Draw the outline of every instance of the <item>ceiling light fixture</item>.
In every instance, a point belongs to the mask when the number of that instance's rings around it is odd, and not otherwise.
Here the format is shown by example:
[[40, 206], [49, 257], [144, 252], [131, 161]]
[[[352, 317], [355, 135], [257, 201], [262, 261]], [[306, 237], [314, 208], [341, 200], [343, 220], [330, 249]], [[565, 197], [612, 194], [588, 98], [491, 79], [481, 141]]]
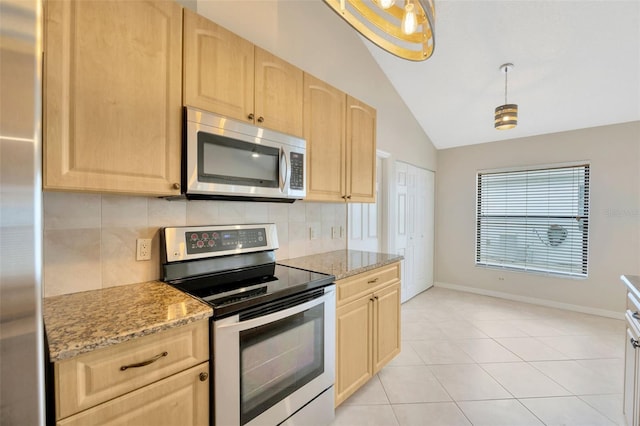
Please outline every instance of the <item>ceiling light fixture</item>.
[[396, 5], [397, 0], [323, 0], [331, 8], [357, 31], [379, 47], [403, 59], [415, 61], [423, 61], [429, 58], [433, 53], [435, 45], [435, 11], [434, 0], [404, 0], [403, 5]]
[[518, 110], [518, 104], [507, 104], [507, 77], [509, 70], [513, 69], [514, 65], [511, 63], [507, 63], [502, 65], [498, 68], [505, 74], [505, 104], [497, 107], [495, 109], [494, 127], [498, 130], [505, 130], [514, 128], [517, 126]]

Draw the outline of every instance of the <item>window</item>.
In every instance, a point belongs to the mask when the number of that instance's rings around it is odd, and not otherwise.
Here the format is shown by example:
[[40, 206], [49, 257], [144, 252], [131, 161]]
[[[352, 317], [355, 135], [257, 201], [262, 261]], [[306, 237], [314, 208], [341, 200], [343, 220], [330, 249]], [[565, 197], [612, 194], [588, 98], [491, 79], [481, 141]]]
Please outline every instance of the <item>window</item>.
[[582, 164], [520, 170], [478, 172], [477, 178], [476, 251], [476, 265], [581, 277], [587, 277], [589, 206], [589, 164]]

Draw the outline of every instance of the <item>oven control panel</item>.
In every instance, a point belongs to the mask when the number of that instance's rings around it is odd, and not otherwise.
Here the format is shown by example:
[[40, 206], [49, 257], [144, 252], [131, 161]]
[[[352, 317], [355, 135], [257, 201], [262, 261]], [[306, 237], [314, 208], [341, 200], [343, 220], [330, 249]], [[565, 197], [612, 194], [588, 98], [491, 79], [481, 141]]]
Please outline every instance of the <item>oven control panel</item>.
[[214, 252], [247, 248], [263, 247], [267, 245], [265, 228], [254, 228], [250, 229], [236, 230], [235, 229], [223, 230], [191, 231], [185, 232], [185, 241], [187, 241], [187, 254]]
[[168, 227], [162, 229], [163, 260], [167, 262], [181, 261], [260, 251], [274, 250], [278, 248], [278, 238], [275, 224], [243, 224], [241, 225], [216, 225], [202, 226]]

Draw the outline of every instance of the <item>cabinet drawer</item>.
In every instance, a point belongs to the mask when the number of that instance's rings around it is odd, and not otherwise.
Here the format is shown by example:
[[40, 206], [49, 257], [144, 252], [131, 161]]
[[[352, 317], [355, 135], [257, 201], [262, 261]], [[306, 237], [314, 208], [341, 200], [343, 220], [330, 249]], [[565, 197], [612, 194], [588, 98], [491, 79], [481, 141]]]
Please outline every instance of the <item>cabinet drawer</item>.
[[198, 322], [159, 333], [135, 339], [81, 355], [71, 359], [58, 362], [54, 364], [56, 409], [56, 419], [63, 418], [159, 380], [208, 360], [209, 354], [208, 321]]
[[203, 363], [197, 366], [127, 394], [88, 410], [57, 422], [57, 426], [92, 426], [115, 425], [182, 425], [186, 426], [199, 425], [206, 426], [209, 422], [209, 363]]
[[385, 285], [400, 278], [400, 262], [396, 263], [337, 281], [337, 299], [338, 305], [345, 303], [358, 298], [367, 293], [372, 292]]

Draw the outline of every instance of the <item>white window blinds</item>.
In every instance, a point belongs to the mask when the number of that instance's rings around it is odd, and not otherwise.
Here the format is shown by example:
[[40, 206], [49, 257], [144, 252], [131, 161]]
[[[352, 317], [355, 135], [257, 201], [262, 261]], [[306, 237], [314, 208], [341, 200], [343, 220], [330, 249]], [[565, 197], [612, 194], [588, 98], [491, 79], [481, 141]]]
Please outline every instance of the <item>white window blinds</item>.
[[584, 164], [541, 169], [500, 172], [480, 172], [477, 176], [476, 264], [480, 265], [582, 277], [587, 277], [589, 209], [589, 165]]

